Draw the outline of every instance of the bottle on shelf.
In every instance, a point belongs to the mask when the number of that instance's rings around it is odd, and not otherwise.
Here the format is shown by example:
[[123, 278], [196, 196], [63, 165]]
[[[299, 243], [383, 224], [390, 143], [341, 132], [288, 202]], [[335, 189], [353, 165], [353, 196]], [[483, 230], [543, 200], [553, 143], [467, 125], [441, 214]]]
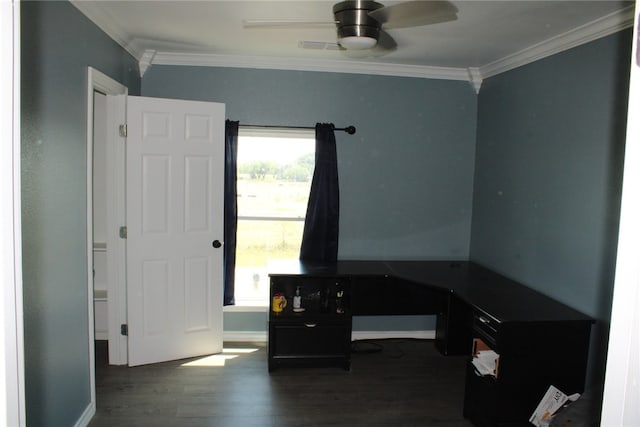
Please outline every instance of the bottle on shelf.
[[336, 313], [339, 314], [344, 314], [344, 312], [343, 299], [342, 301], [344, 291], [343, 290], [339, 290], [336, 294]]
[[301, 301], [300, 286], [297, 286], [295, 294], [293, 298], [293, 309], [296, 310], [302, 310]]

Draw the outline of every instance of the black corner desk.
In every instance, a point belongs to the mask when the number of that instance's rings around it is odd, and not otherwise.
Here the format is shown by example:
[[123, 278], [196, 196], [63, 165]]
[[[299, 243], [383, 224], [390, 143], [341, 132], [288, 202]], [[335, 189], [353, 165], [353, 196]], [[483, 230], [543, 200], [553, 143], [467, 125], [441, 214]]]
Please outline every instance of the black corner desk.
[[[553, 385], [567, 394], [584, 392], [592, 318], [545, 295], [472, 262], [458, 261], [339, 261], [328, 264], [296, 262], [272, 268], [270, 272], [271, 300], [276, 293], [284, 296], [288, 302], [281, 312], [275, 313], [271, 304], [269, 318], [269, 370], [287, 366], [310, 365], [314, 366], [335, 365], [350, 369], [351, 318], [360, 315], [436, 315], [435, 347], [444, 355], [468, 355], [463, 414], [476, 426], [531, 426], [527, 421], [549, 386]], [[490, 373], [480, 373], [472, 361], [486, 350], [496, 352], [495, 369]], [[296, 292], [300, 295], [304, 309], [294, 308], [292, 303]]]

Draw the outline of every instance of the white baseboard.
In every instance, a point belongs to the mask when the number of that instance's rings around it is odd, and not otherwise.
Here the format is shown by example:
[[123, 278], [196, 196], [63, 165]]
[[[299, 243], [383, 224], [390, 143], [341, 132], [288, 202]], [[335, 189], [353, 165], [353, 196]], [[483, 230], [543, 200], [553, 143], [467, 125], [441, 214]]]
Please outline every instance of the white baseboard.
[[223, 342], [267, 342], [267, 331], [223, 331]]
[[[395, 338], [424, 339], [435, 339], [435, 330], [414, 330], [410, 331], [352, 331], [352, 340], [390, 339]], [[228, 342], [267, 342], [268, 337], [266, 331], [223, 331], [223, 341]]]
[[89, 425], [89, 423], [95, 414], [96, 411], [96, 407], [95, 402], [91, 402], [87, 407], [79, 419], [75, 422], [75, 427], [85, 427]]

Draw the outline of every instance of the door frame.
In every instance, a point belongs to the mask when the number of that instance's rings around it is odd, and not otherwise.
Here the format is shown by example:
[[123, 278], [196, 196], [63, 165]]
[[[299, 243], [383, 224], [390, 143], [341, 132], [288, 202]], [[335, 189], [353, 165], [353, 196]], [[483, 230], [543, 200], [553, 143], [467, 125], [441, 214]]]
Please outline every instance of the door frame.
[[3, 203], [3, 210], [0, 214], [0, 237], [2, 241], [0, 249], [0, 325], [3, 337], [0, 341], [0, 423], [20, 427], [26, 426], [23, 314], [22, 260], [21, 225], [21, 172], [20, 60], [20, 1], [0, 1], [0, 55], [5, 59], [0, 65], [0, 129], [3, 139], [0, 149], [0, 199]]
[[[91, 405], [95, 411], [96, 398], [95, 385], [95, 358], [94, 305], [93, 250], [94, 246], [93, 231], [93, 168], [94, 164], [93, 153], [94, 109], [94, 92], [100, 92], [106, 95], [128, 95], [128, 88], [94, 68], [87, 66], [87, 126], [86, 145], [87, 159], [86, 180], [87, 184], [86, 189], [87, 249], [86, 260], [87, 264], [88, 312], [88, 328], [89, 334], [88, 349], [90, 372], [90, 379]], [[125, 285], [120, 279], [124, 277], [118, 270], [124, 271], [125, 265], [122, 261], [125, 257], [124, 242], [111, 242], [109, 238], [107, 244], [112, 243], [111, 255], [108, 251], [107, 266], [118, 265], [114, 272], [107, 271], [108, 283], [107, 300], [114, 303], [108, 303], [108, 313], [109, 361], [113, 364], [121, 364], [126, 363], [126, 337], [120, 336], [119, 328], [111, 326], [119, 324], [122, 320], [119, 314], [120, 304], [116, 303], [125, 298], [126, 304]], [[116, 156], [118, 149], [111, 143], [107, 150], [107, 157]], [[110, 116], [118, 117], [121, 113], [124, 118], [124, 110], [120, 112], [111, 111], [108, 106], [107, 116], [103, 120], [108, 120]], [[118, 140], [115, 129], [108, 129], [108, 140]], [[115, 211], [119, 206], [117, 202], [112, 204]], [[123, 354], [125, 358], [124, 362], [120, 359]], [[124, 175], [121, 180], [124, 184]]]

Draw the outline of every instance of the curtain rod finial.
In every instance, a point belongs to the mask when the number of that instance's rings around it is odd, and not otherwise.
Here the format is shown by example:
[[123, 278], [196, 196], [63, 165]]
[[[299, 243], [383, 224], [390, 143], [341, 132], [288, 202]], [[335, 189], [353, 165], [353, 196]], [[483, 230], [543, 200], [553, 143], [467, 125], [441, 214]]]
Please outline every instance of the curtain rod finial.
[[345, 128], [345, 132], [351, 135], [355, 134], [356, 132], [356, 128], [353, 126], [348, 126]]

